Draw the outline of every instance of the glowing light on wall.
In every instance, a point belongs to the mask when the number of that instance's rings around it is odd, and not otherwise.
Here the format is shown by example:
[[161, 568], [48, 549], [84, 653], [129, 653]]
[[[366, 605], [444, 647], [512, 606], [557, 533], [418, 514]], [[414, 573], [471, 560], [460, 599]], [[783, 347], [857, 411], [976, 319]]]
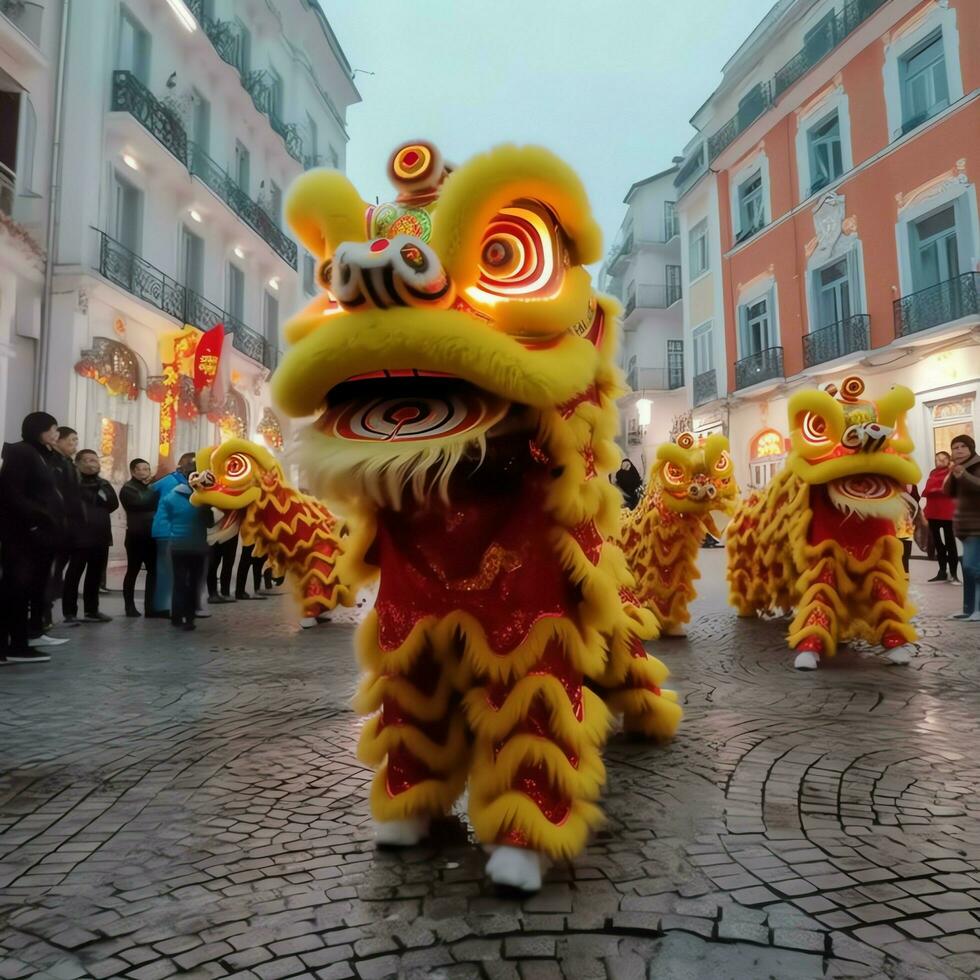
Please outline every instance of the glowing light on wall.
[[648, 399], [639, 399], [636, 404], [638, 416], [638, 424], [642, 426], [650, 425], [652, 409], [652, 401]]

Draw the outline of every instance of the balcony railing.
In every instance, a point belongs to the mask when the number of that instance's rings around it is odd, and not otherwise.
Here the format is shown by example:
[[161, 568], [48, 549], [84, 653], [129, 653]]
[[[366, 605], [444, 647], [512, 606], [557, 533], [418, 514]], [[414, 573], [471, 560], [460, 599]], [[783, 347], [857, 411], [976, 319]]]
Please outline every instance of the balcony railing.
[[204, 0], [186, 0], [187, 4], [221, 59], [234, 68], [238, 73], [243, 87], [249, 94], [258, 111], [268, 116], [271, 127], [283, 139], [287, 152], [299, 163], [303, 164], [303, 142], [298, 128], [293, 124], [285, 123], [279, 116], [276, 110], [272, 77], [264, 70], [248, 71], [244, 55], [243, 39], [238, 28], [232, 23], [209, 18], [204, 11]]
[[870, 316], [858, 313], [828, 326], [806, 334], [802, 337], [804, 364], [808, 367], [836, 359], [855, 352], [869, 349], [870, 327]]
[[128, 112], [172, 154], [186, 166], [187, 162], [187, 136], [181, 120], [146, 88], [144, 84], [130, 72], [125, 70], [113, 70], [111, 110]]
[[693, 153], [682, 164], [674, 181], [674, 185], [678, 190], [678, 195], [683, 195], [707, 169], [706, 148], [706, 143], [701, 142]]
[[743, 389], [767, 380], [784, 377], [783, 358], [783, 347], [772, 347], [761, 351], [735, 362], [735, 389]]
[[718, 390], [716, 373], [714, 368], [693, 376], [693, 402], [695, 406], [699, 406], [718, 398]]
[[772, 87], [768, 80], [758, 84], [747, 96], [743, 98], [735, 115], [708, 139], [708, 152], [709, 160], [713, 160], [736, 138], [761, 116], [773, 103]]
[[220, 323], [231, 333], [233, 346], [258, 363], [270, 366], [273, 358], [264, 338], [232, 316], [164, 273], [138, 255], [100, 231], [101, 240], [100, 248], [99, 271], [105, 278], [177, 320], [194, 326], [204, 331]]
[[813, 67], [822, 60], [862, 23], [888, 0], [850, 0], [842, 9], [826, 19], [809, 38], [802, 49], [774, 75], [773, 84], [775, 96], [778, 97]]
[[667, 284], [640, 284], [630, 291], [627, 297], [624, 309], [624, 318], [629, 316], [635, 309], [666, 309], [680, 300], [682, 295], [680, 283], [671, 283]]
[[247, 195], [222, 167], [206, 154], [200, 146], [191, 142], [189, 157], [189, 171], [203, 181], [237, 215], [261, 237], [288, 263], [295, 269], [297, 265], [297, 247], [295, 242], [286, 235], [264, 209]]
[[16, 177], [15, 173], [2, 163], [0, 163], [0, 212], [9, 216], [12, 215], [14, 203], [16, 184]]
[[0, 0], [0, 16], [4, 17], [9, 21], [36, 46], [40, 48], [41, 28], [44, 8], [40, 3], [23, 0]]
[[627, 383], [633, 391], [650, 390], [659, 390], [663, 391], [680, 389], [684, 384], [683, 369], [682, 365], [663, 367], [632, 367], [627, 375]]
[[980, 273], [968, 272], [896, 300], [894, 304], [894, 320], [896, 337], [904, 337], [969, 316], [980, 316]]

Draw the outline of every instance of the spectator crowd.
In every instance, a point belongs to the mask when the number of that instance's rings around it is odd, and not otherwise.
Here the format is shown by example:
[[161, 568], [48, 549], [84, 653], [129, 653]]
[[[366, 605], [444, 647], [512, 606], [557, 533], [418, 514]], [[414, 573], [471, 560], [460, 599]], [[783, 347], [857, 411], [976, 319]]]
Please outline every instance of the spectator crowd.
[[[78, 433], [44, 412], [33, 412], [23, 420], [21, 442], [4, 444], [0, 458], [0, 664], [45, 662], [51, 659], [45, 649], [70, 642], [50, 634], [59, 602], [62, 625], [105, 624], [113, 619], [100, 609], [112, 539], [111, 516], [121, 505], [126, 515], [125, 551], [127, 560], [123, 589], [126, 616], [168, 620], [175, 627], [193, 631], [196, 618], [210, 615], [205, 605], [264, 598], [274, 587], [271, 571], [246, 546], [239, 557], [234, 594], [230, 590], [238, 543], [237, 537], [209, 547], [210, 509], [192, 506], [189, 479], [196, 466], [193, 452], [180, 457], [176, 470], [154, 481], [150, 463], [138, 458], [130, 461], [130, 479], [117, 491], [100, 473], [100, 458], [94, 450], [79, 447]], [[136, 583], [141, 570], [146, 572], [143, 613], [136, 605]], [[247, 591], [251, 575], [253, 592]]]

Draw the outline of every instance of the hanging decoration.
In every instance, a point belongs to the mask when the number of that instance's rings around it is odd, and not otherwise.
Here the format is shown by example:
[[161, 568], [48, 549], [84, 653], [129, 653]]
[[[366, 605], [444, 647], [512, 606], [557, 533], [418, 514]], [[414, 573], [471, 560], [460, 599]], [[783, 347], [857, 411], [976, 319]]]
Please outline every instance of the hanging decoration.
[[202, 335], [198, 344], [194, 359], [193, 381], [199, 405], [202, 411], [209, 411], [212, 407], [223, 403], [227, 387], [225, 376], [227, 372], [227, 358], [222, 357], [225, 337], [224, 324], [218, 324]]
[[111, 396], [137, 400], [139, 393], [139, 373], [136, 355], [122, 343], [104, 337], [95, 337], [91, 348], [83, 350], [79, 361], [75, 364], [74, 369], [77, 374], [104, 386]]
[[279, 451], [283, 448], [284, 440], [280, 421], [270, 407], [264, 407], [263, 415], [257, 427], [257, 432], [263, 437], [271, 449]]
[[[181, 419], [194, 418], [198, 414], [195, 402], [195, 393], [192, 379], [193, 359], [201, 335], [194, 327], [187, 326], [182, 330], [164, 334], [160, 340], [162, 372], [157, 386], [158, 377], [149, 380], [154, 383], [154, 393], [162, 388], [163, 397], [160, 401], [159, 445], [158, 454], [161, 468], [170, 462], [178, 415], [182, 402], [193, 407], [193, 415], [181, 414]], [[184, 378], [189, 384], [181, 384]], [[191, 408], [185, 408], [184, 412], [190, 412]]]
[[223, 439], [244, 437], [248, 430], [248, 407], [244, 396], [232, 386], [228, 390], [223, 404], [208, 412], [208, 419], [218, 425]]

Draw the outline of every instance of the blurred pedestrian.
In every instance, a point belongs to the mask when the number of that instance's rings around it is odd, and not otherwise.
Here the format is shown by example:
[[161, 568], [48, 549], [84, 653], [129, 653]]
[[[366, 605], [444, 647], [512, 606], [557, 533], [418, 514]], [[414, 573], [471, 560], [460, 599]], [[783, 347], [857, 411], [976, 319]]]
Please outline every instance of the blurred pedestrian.
[[25, 417], [22, 426], [22, 442], [4, 444], [0, 457], [0, 601], [4, 618], [3, 641], [5, 645], [0, 654], [4, 661], [16, 663], [44, 662], [51, 659], [29, 635], [30, 610], [34, 602], [44, 606], [48, 581], [56, 551], [63, 542], [66, 530], [63, 501], [48, 458], [58, 437], [57, 419], [45, 412], [34, 412]]
[[62, 609], [66, 623], [76, 621], [78, 614], [78, 592], [80, 582], [84, 574], [84, 621], [101, 623], [110, 622], [112, 618], [99, 610], [100, 583], [107, 564], [112, 540], [110, 516], [119, 506], [117, 495], [109, 482], [100, 476], [100, 458], [93, 450], [83, 449], [76, 456], [75, 462], [79, 472], [79, 490], [81, 505], [81, 520], [70, 527], [69, 531], [72, 548], [71, 556], [65, 576]]
[[953, 526], [956, 506], [956, 501], [946, 490], [945, 483], [953, 461], [949, 453], [941, 451], [935, 454], [935, 466], [928, 476], [922, 495], [926, 501], [924, 510], [939, 567], [937, 575], [930, 579], [931, 582], [942, 581], [958, 582], [957, 572], [958, 556]]
[[963, 608], [961, 613], [955, 614], [952, 618], [980, 622], [980, 458], [977, 454], [975, 440], [966, 434], [954, 437], [951, 442], [952, 464], [945, 484], [947, 491], [956, 501], [956, 509], [954, 517], [954, 534], [964, 543], [961, 562], [963, 577]]
[[622, 494], [624, 505], [630, 509], [634, 509], [639, 503], [643, 481], [640, 473], [630, 459], [623, 459], [620, 468], [615, 474], [614, 481]]
[[159, 503], [158, 493], [150, 488], [151, 468], [146, 460], [138, 458], [132, 460], [129, 467], [131, 478], [120, 490], [120, 502], [126, 514], [127, 526], [125, 540], [127, 567], [123, 583], [124, 603], [127, 617], [140, 617], [135, 601], [135, 584], [140, 571], [145, 567], [144, 610], [148, 615], [152, 610], [152, 599], [156, 582], [156, 547], [152, 532], [153, 519]]
[[172, 568], [171, 624], [187, 630], [193, 629], [208, 553], [207, 533], [211, 522], [211, 508], [194, 506], [190, 501], [192, 489], [186, 482], [177, 484], [161, 499], [154, 521], [154, 533], [157, 538], [166, 537]]

